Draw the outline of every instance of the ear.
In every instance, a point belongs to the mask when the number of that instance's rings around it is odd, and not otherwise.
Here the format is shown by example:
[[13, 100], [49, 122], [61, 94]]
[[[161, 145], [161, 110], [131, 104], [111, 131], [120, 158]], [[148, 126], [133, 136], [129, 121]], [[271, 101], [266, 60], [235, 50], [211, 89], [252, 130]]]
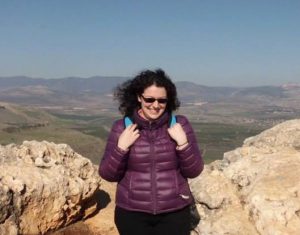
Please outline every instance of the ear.
[[142, 103], [141, 102], [141, 100], [140, 96], [137, 95], [138, 102]]

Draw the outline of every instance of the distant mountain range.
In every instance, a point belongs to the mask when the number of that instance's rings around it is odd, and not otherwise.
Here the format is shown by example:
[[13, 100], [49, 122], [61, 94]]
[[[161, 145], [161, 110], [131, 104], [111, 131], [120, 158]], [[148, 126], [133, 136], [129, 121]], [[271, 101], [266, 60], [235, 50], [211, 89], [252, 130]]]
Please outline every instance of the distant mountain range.
[[[109, 102], [114, 87], [130, 78], [127, 77], [109, 77], [97, 76], [88, 78], [72, 77], [57, 79], [32, 78], [24, 76], [18, 76], [14, 77], [0, 77], [0, 100], [8, 102], [12, 102], [24, 104], [49, 105], [78, 104], [83, 104], [87, 102], [93, 103], [97, 100], [103, 102]], [[194, 104], [210, 102], [258, 102], [275, 103], [284, 101], [293, 104], [300, 102], [300, 84], [285, 84], [281, 86], [236, 87], [210, 87], [196, 84], [191, 82], [182, 81], [176, 83], [180, 99], [183, 104]]]
[[76, 93], [93, 92], [99, 94], [103, 93], [110, 92], [113, 87], [122, 82], [128, 79], [124, 77], [105, 77], [97, 76], [88, 78], [70, 77], [58, 79], [54, 79], [32, 78], [24, 76], [17, 76], [15, 77], [0, 77], [0, 91], [3, 90], [18, 88], [25, 87], [29, 87], [40, 86], [45, 87], [50, 90], [60, 91]]

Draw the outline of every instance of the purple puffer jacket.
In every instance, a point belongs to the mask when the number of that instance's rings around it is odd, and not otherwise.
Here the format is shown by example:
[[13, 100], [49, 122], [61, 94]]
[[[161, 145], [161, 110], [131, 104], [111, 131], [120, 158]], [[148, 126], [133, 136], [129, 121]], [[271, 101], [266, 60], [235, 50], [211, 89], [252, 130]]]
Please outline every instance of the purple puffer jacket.
[[177, 117], [177, 122], [181, 124], [187, 135], [189, 144], [182, 150], [176, 150], [176, 143], [172, 140], [167, 131], [169, 123], [169, 114], [165, 113], [158, 119], [151, 123], [143, 119], [135, 111], [134, 118], [134, 122], [137, 123], [140, 131], [140, 136], [131, 147], [129, 151], [124, 151], [117, 147], [118, 138], [124, 129], [124, 124], [123, 119], [116, 121], [113, 126], [107, 142], [107, 145], [99, 169], [99, 175], [107, 181], [118, 182], [116, 196], [116, 205], [122, 208], [133, 211], [138, 211], [156, 214], [178, 210], [190, 204], [193, 200], [187, 180], [187, 178], [193, 178], [199, 175], [203, 169], [203, 161], [198, 147], [196, 138], [192, 128], [186, 117], [179, 115]]

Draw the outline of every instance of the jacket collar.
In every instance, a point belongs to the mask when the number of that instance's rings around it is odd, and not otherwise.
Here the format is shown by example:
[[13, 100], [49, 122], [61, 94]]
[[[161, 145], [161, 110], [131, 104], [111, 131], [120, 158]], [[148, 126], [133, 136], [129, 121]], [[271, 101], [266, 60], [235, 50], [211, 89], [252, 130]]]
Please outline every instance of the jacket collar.
[[170, 118], [170, 117], [169, 113], [165, 111], [159, 118], [151, 122], [141, 117], [138, 113], [138, 109], [137, 108], [134, 112], [133, 117], [134, 121], [138, 126], [138, 128], [143, 129], [156, 129], [162, 126], [168, 122]]

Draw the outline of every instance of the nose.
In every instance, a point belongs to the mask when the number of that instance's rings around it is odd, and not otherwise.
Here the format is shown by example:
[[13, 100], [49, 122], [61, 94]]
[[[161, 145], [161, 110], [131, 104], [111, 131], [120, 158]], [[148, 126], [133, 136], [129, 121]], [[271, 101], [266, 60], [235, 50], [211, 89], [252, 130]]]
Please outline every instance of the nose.
[[159, 104], [157, 100], [155, 100], [153, 104], [153, 107], [158, 108], [159, 108]]

